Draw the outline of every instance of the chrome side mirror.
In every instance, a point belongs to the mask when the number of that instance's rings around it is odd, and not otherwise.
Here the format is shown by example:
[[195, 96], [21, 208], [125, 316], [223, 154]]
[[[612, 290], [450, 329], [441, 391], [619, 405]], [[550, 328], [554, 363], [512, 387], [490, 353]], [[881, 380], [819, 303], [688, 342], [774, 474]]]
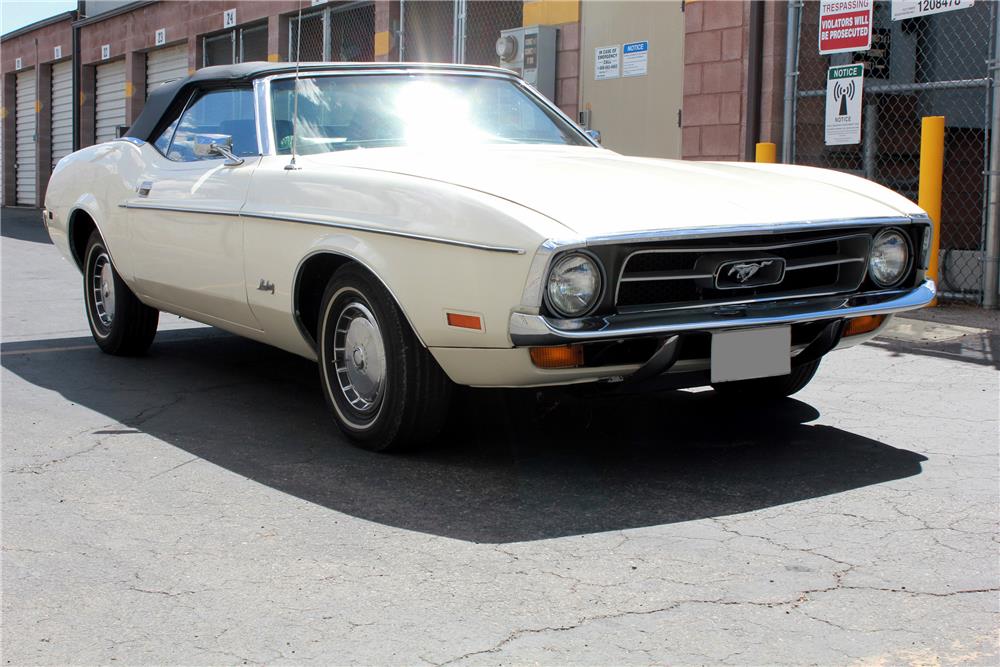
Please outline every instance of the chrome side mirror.
[[588, 129], [584, 132], [590, 139], [599, 144], [601, 144], [601, 135], [600, 131], [592, 129]]
[[237, 166], [243, 164], [244, 160], [233, 153], [232, 150], [233, 141], [231, 135], [213, 134], [198, 134], [194, 136], [193, 151], [195, 156], [200, 159], [208, 159], [220, 156], [226, 158], [225, 166]]

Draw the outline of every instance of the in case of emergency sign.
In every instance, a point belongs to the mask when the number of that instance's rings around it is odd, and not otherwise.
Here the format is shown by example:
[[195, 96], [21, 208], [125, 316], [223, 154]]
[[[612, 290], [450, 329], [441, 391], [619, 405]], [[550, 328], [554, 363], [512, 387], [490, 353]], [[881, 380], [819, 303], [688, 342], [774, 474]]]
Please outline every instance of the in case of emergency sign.
[[847, 145], [860, 143], [861, 137], [862, 97], [864, 76], [864, 68], [862, 64], [829, 67], [826, 100], [825, 129], [825, 145]]
[[819, 49], [820, 54], [828, 54], [863, 50], [867, 50], [871, 47], [873, 0], [820, 0]]

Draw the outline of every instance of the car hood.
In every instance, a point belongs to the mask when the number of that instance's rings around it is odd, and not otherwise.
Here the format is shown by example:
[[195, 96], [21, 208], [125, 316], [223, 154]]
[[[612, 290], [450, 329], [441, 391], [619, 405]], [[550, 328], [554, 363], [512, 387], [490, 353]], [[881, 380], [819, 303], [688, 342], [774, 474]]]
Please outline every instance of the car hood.
[[403, 148], [356, 150], [310, 156], [308, 162], [390, 172], [452, 184], [497, 196], [538, 212], [557, 221], [579, 236], [596, 237], [668, 229], [812, 222], [919, 215], [923, 212], [912, 202], [883, 187], [866, 180], [838, 172], [799, 166], [669, 160], [623, 156], [608, 150], [585, 147], [539, 146], [520, 145], [458, 150]]

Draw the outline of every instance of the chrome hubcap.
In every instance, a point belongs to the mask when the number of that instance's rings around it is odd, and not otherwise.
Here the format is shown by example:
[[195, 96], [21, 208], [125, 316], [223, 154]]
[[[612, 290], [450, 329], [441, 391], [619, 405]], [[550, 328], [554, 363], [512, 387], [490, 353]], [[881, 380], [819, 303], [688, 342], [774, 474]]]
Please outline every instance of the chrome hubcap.
[[97, 317], [104, 326], [110, 326], [113, 321], [115, 313], [115, 297], [113, 268], [107, 253], [101, 253], [95, 261], [92, 280], [93, 281], [94, 303]]
[[373, 314], [366, 305], [359, 302], [349, 302], [341, 311], [337, 318], [334, 339], [334, 350], [333, 361], [340, 390], [352, 407], [361, 412], [371, 412], [377, 408], [384, 392], [385, 366], [385, 351], [380, 330]]

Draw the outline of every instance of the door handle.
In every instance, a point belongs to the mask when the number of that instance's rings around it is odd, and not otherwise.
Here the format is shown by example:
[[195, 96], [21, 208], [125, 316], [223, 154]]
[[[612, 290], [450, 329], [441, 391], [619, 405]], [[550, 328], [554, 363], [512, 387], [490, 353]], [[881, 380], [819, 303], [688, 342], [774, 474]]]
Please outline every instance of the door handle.
[[143, 181], [137, 188], [137, 192], [140, 197], [147, 197], [153, 185], [151, 181]]

